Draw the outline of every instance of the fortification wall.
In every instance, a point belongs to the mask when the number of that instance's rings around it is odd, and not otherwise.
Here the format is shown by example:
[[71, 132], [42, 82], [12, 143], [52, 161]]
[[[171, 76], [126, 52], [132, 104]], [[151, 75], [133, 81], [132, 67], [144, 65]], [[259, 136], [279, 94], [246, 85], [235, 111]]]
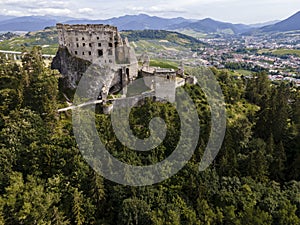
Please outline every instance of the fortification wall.
[[[123, 40], [118, 32], [116, 27], [108, 25], [97, 24], [79, 25], [57, 24], [57, 28], [58, 32], [60, 49], [55, 60], [55, 68], [59, 69], [65, 78], [67, 86], [76, 88], [76, 83], [78, 83], [80, 75], [82, 75], [87, 68], [74, 70], [70, 64], [65, 64], [69, 62], [66, 58], [77, 58], [92, 64], [103, 65], [110, 65], [113, 71], [115, 71], [114, 76], [108, 83], [108, 89], [112, 89], [114, 92], [123, 87], [130, 81], [135, 79], [138, 74], [138, 62], [134, 50], [129, 44], [127, 39]], [[71, 55], [65, 58], [60, 57], [59, 57], [64, 48]], [[77, 75], [77, 70], [81, 71], [79, 75]]]
[[57, 28], [59, 37], [59, 45], [62, 47], [67, 47], [69, 51], [72, 55], [85, 60], [89, 61], [93, 63], [108, 63], [115, 64], [115, 57], [116, 47], [123, 46], [123, 42], [118, 32], [116, 27], [105, 25], [69, 25], [57, 24]]

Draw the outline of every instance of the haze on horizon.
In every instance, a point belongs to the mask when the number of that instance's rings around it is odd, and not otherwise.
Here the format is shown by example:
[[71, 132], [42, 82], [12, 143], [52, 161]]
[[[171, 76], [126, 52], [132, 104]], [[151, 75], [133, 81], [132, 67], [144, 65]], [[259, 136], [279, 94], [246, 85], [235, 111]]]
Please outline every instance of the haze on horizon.
[[117, 0], [108, 2], [103, 0], [99, 0], [88, 2], [81, 0], [74, 1], [68, 0], [0, 0], [0, 15], [20, 16], [39, 15], [65, 16], [78, 18], [99, 19], [107, 19], [113, 17], [117, 17], [125, 15], [135, 15], [143, 13], [153, 16], [163, 17], [167, 18], [182, 17], [190, 19], [199, 19], [210, 18], [221, 21], [250, 24], [285, 19], [300, 10], [300, 0], [254, 0], [250, 1], [234, 0], [168, 0], [164, 1], [158, 0], [141, 0], [137, 1], [129, 0]]

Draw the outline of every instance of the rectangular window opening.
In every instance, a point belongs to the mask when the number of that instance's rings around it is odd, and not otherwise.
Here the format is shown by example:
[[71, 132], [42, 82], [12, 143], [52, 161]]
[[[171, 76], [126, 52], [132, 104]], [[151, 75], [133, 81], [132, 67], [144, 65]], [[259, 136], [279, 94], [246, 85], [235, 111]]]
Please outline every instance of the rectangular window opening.
[[99, 49], [101, 50], [98, 50], [98, 55], [99, 57], [103, 56], [103, 50]]

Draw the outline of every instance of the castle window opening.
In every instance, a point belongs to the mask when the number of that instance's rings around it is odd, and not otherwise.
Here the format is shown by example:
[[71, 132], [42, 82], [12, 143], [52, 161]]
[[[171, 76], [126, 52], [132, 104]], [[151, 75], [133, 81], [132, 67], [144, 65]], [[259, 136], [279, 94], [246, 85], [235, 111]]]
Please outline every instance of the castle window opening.
[[79, 45], [79, 44], [77, 43], [76, 45], [78, 49]]
[[92, 54], [92, 52], [90, 50], [89, 53], [90, 57]]
[[103, 50], [98, 50], [98, 55], [99, 57], [103, 56]]
[[167, 77], [168, 81], [170, 78], [170, 76], [168, 74]]
[[83, 47], [85, 47], [85, 45], [87, 44], [83, 43]]
[[82, 55], [85, 55], [85, 52], [82, 52]]
[[92, 47], [92, 43], [89, 43], [89, 47]]
[[97, 41], [98, 40], [101, 38], [97, 37]]
[[79, 52], [75, 51], [75, 55], [78, 55], [78, 53]]
[[77, 39], [76, 37], [76, 41], [79, 41], [78, 37]]
[[83, 38], [82, 36], [82, 40], [85, 40], [84, 36]]
[[109, 47], [113, 47], [113, 44], [111, 43], [109, 43]]
[[101, 47], [101, 43], [98, 43], [98, 47]]

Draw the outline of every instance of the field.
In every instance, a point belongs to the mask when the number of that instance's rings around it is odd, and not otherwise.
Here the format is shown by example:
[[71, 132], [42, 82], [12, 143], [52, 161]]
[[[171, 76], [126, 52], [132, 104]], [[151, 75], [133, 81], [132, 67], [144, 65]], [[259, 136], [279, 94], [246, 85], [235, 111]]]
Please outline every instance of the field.
[[0, 48], [1, 50], [14, 51], [22, 51], [24, 47], [26, 48], [30, 48], [34, 46], [41, 46], [43, 54], [46, 54], [55, 55], [57, 51], [58, 46], [58, 42], [57, 33], [55, 29], [47, 29], [47, 30], [36, 32], [31, 32], [24, 35], [15, 37], [9, 40], [5, 40], [1, 42], [0, 43]]
[[278, 56], [293, 55], [300, 57], [300, 49], [284, 49], [268, 50], [264, 49], [257, 52], [260, 54], [268, 53], [270, 54]]
[[160, 59], [158, 60], [152, 59], [150, 62], [150, 66], [157, 67], [165, 68], [176, 69], [178, 68], [178, 64], [172, 61], [169, 61]]

